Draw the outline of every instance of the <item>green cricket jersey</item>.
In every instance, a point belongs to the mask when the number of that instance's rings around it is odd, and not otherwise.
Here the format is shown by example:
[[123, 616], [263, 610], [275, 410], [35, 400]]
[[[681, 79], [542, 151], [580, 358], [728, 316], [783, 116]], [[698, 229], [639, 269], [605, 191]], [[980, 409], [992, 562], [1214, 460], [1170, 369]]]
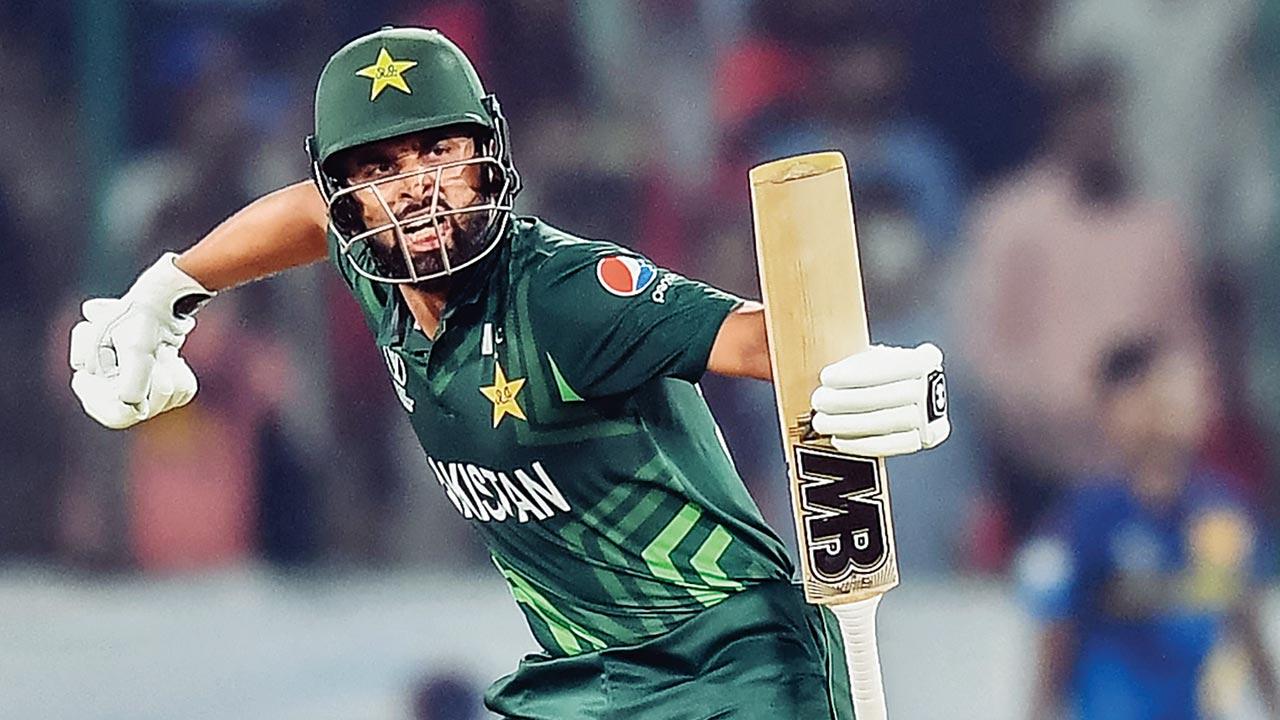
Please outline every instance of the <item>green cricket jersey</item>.
[[768, 580], [789, 579], [793, 571], [780, 540], [764, 522], [732, 464], [717, 427], [696, 385], [721, 322], [741, 300], [666, 270], [617, 245], [573, 237], [534, 218], [520, 217], [484, 266], [449, 298], [434, 342], [418, 330], [397, 289], [355, 275], [330, 238], [332, 257], [358, 300], [384, 354], [398, 399], [408, 414], [446, 500], [479, 531], [542, 647], [555, 657], [632, 644], [666, 632], [745, 587]]

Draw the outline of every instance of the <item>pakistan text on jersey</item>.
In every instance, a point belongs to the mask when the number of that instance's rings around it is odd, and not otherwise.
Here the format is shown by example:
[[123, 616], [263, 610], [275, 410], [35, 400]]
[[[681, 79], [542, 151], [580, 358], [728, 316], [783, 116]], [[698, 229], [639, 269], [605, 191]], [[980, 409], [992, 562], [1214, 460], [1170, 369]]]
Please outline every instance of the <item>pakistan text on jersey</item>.
[[445, 493], [459, 513], [468, 519], [475, 519], [481, 522], [503, 522], [513, 518], [523, 524], [531, 519], [543, 521], [559, 512], [569, 512], [570, 505], [540, 462], [534, 462], [529, 469], [517, 468], [509, 473], [480, 467], [471, 463], [438, 461], [428, 456], [428, 462]]

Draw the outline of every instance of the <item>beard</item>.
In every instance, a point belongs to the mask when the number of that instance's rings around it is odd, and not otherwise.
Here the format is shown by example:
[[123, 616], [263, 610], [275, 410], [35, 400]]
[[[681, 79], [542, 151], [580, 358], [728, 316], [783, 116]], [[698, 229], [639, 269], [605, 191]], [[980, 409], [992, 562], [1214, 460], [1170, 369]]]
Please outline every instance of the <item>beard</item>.
[[[448, 254], [449, 266], [455, 268], [475, 258], [485, 250], [489, 225], [488, 210], [449, 215], [439, 220], [439, 240], [441, 247], [429, 250], [409, 250], [409, 257], [413, 265], [413, 273], [410, 273], [403, 250], [391, 231], [382, 234], [369, 243], [372, 256], [381, 274], [390, 278], [428, 277], [444, 273], [446, 268], [442, 252]], [[441, 210], [450, 209], [441, 203]], [[424, 282], [435, 282], [435, 278]]]

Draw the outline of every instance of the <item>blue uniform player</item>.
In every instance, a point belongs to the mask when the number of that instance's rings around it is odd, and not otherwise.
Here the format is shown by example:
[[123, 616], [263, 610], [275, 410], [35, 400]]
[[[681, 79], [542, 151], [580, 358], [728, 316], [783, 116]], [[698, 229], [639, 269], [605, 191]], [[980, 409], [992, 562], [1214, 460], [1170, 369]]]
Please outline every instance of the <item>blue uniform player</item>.
[[1033, 717], [1120, 720], [1195, 720], [1220, 716], [1240, 695], [1239, 668], [1252, 667], [1257, 688], [1274, 713], [1277, 707], [1274, 674], [1254, 620], [1252, 584], [1255, 576], [1257, 535], [1248, 511], [1233, 497], [1220, 477], [1193, 462], [1206, 417], [1202, 366], [1195, 357], [1150, 337], [1120, 344], [1103, 359], [1098, 375], [1104, 426], [1117, 451], [1117, 471], [1086, 481], [1067, 497], [1050, 529], [1023, 549], [1019, 563], [1020, 585], [1042, 623], [1040, 676]]

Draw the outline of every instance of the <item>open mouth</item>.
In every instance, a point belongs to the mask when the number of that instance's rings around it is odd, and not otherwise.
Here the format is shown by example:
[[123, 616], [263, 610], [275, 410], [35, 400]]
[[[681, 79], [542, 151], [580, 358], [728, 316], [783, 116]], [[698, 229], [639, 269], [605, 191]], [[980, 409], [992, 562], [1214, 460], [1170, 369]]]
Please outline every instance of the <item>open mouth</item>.
[[[439, 249], [440, 239], [436, 231], [436, 224], [430, 218], [406, 223], [401, 227], [405, 240], [411, 251], [427, 251]], [[440, 226], [443, 235], [447, 237], [450, 233], [448, 222], [441, 222]]]

